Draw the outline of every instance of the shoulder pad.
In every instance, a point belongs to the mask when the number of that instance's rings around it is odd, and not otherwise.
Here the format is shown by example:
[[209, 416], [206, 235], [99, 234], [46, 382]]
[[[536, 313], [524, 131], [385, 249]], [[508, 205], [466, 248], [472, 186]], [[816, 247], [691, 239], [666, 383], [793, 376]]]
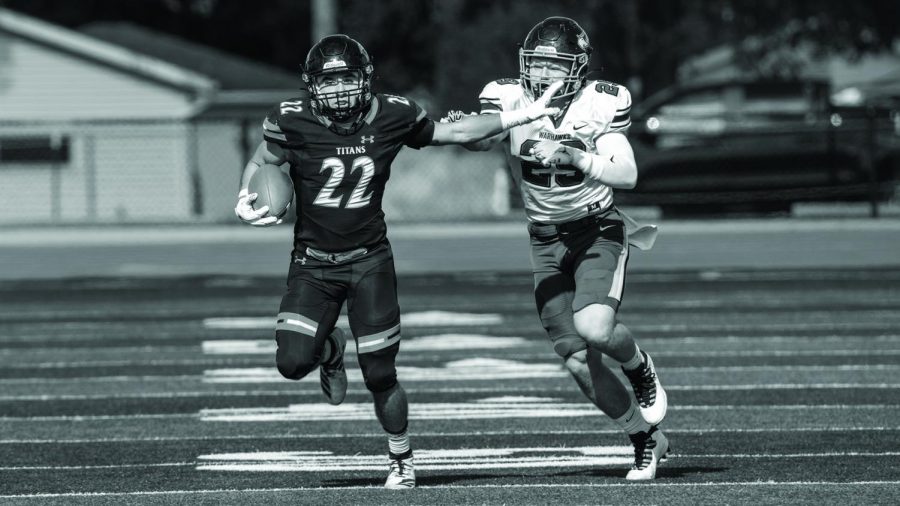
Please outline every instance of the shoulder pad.
[[417, 122], [424, 118], [428, 114], [416, 102], [409, 98], [397, 95], [387, 94], [382, 93], [377, 95], [383, 111], [390, 116], [400, 116], [405, 121]]
[[498, 84], [499, 85], [519, 85], [520, 83], [518, 79], [512, 78], [502, 78], [494, 81], [494, 83]]

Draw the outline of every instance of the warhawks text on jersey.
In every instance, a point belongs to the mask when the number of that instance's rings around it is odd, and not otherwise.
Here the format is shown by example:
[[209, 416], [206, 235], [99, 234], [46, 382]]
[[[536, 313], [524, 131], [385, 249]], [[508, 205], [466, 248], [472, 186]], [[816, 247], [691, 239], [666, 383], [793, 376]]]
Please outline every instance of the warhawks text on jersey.
[[295, 249], [302, 252], [308, 247], [330, 252], [345, 251], [377, 244], [385, 239], [386, 231], [382, 202], [385, 186], [390, 175], [391, 163], [404, 145], [417, 148], [427, 145], [433, 132], [424, 110], [409, 98], [377, 93], [358, 130], [352, 133], [340, 133], [327, 127], [310, 109], [309, 95], [283, 102], [269, 113], [263, 124], [265, 140], [283, 147], [289, 162], [297, 200], [297, 221], [295, 227]]
[[[604, 210], [613, 205], [613, 189], [597, 181], [585, 178], [584, 173], [572, 166], [544, 167], [528, 152], [540, 140], [549, 139], [596, 154], [595, 142], [601, 135], [612, 132], [625, 132], [630, 125], [631, 95], [624, 86], [604, 81], [588, 81], [583, 88], [576, 94], [560, 119], [543, 118], [534, 122], [512, 128], [509, 132], [509, 163], [513, 177], [521, 191], [529, 221], [555, 224], [575, 220], [592, 213]], [[479, 96], [482, 113], [496, 113], [523, 108], [531, 102], [518, 79], [501, 79], [487, 84]]]

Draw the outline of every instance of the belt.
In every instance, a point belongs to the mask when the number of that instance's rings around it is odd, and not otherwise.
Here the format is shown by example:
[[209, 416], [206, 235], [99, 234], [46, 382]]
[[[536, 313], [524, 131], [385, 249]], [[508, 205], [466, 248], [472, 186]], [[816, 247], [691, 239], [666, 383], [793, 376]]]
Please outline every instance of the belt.
[[327, 252], [308, 247], [305, 250], [306, 255], [319, 261], [334, 263], [334, 264], [346, 262], [363, 256], [369, 251], [365, 248], [359, 248], [352, 250], [340, 252]]
[[589, 215], [579, 219], [559, 224], [549, 224], [537, 222], [530, 223], [529, 232], [533, 235], [540, 237], [545, 237], [568, 234], [582, 230], [605, 220], [610, 219], [607, 213], [601, 213], [599, 214]]

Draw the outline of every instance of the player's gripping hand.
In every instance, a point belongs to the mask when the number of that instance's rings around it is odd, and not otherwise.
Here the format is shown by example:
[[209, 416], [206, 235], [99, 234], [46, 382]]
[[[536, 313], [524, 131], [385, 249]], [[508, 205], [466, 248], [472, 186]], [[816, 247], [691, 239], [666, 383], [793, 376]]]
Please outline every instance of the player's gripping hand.
[[450, 110], [445, 117], [441, 118], [440, 123], [453, 123], [459, 121], [466, 116], [470, 116], [477, 115], [477, 113], [465, 113], [460, 110]]
[[555, 117], [560, 113], [560, 108], [556, 107], [549, 107], [549, 104], [557, 92], [564, 84], [562, 79], [551, 84], [539, 98], [524, 108], [513, 111], [505, 111], [500, 113], [501, 123], [505, 129], [529, 123], [535, 120], [546, 116]]
[[558, 142], [549, 140], [541, 140], [530, 149], [529, 154], [537, 159], [543, 165], [548, 167], [552, 166], [569, 165], [573, 164], [573, 158], [567, 147]]
[[274, 216], [267, 216], [268, 212], [268, 206], [264, 206], [259, 209], [254, 209], [252, 204], [258, 196], [257, 193], [249, 194], [247, 189], [241, 189], [235, 209], [236, 215], [245, 223], [255, 226], [268, 226], [282, 223], [283, 220]]

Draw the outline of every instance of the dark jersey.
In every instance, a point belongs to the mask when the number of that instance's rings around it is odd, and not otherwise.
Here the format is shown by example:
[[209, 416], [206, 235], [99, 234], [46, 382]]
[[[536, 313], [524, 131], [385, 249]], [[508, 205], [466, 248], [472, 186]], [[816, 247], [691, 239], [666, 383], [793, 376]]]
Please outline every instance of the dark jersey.
[[382, 200], [393, 160], [404, 145], [416, 148], [429, 144], [433, 135], [433, 124], [419, 106], [405, 97], [377, 94], [361, 125], [353, 134], [341, 134], [327, 127], [310, 109], [309, 94], [282, 103], [271, 111], [264, 122], [264, 139], [284, 148], [291, 170], [297, 201], [297, 222], [295, 226], [295, 248], [301, 251], [308, 247], [330, 252], [345, 251], [374, 245], [384, 240], [386, 235]]

